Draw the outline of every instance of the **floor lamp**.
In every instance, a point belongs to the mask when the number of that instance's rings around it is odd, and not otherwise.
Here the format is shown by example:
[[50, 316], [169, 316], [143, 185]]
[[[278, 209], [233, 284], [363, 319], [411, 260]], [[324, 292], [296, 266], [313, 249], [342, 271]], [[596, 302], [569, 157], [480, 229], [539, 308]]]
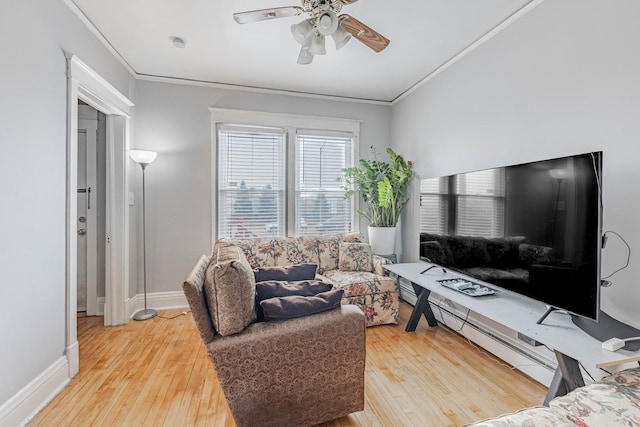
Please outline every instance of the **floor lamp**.
[[145, 168], [156, 159], [157, 153], [152, 151], [140, 150], [130, 150], [129, 153], [130, 157], [142, 167], [142, 203], [143, 225], [143, 274], [144, 296], [144, 309], [135, 313], [133, 317], [134, 320], [146, 320], [154, 317], [158, 314], [156, 310], [147, 308], [147, 297], [146, 274], [146, 226], [145, 203]]

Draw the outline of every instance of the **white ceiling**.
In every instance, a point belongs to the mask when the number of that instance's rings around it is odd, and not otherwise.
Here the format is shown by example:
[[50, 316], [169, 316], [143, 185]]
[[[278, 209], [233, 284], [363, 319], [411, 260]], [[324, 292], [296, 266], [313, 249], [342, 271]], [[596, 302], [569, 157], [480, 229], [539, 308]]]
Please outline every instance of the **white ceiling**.
[[[391, 40], [390, 46], [378, 54], [353, 38], [343, 49], [336, 51], [331, 40], [327, 38], [327, 56], [316, 56], [311, 65], [298, 65], [296, 61], [300, 47], [291, 35], [290, 26], [301, 21], [301, 16], [240, 25], [231, 18], [234, 12], [301, 4], [296, 0], [71, 0], [135, 73], [141, 76], [158, 76], [232, 85], [381, 101], [394, 100], [527, 4], [531, 0], [365, 0], [343, 7], [342, 11], [356, 18]], [[173, 46], [169, 36], [178, 36], [186, 40], [186, 48], [180, 49]]]

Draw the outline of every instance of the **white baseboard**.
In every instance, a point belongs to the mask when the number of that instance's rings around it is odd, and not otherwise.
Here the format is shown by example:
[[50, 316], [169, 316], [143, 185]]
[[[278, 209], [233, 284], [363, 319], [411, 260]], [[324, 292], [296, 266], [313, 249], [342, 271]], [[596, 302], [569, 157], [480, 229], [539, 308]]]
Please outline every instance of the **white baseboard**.
[[63, 356], [57, 360], [44, 371], [0, 407], [0, 427], [9, 427], [24, 426], [60, 392], [69, 382], [69, 365], [66, 357]]
[[107, 297], [99, 297], [97, 298], [96, 315], [99, 316], [104, 316], [104, 309], [106, 298]]
[[[188, 304], [182, 291], [172, 291], [170, 292], [159, 292], [147, 294], [147, 307], [159, 310], [182, 308], [187, 308]], [[144, 309], [144, 294], [138, 294], [127, 300], [127, 307], [130, 318], [137, 312]]]
[[[0, 427], [9, 427], [24, 426], [58, 394], [70, 381], [73, 376], [78, 372], [78, 342], [66, 349], [67, 356], [61, 357], [0, 407]], [[189, 307], [182, 291], [152, 293], [147, 295], [147, 307], [159, 310]], [[144, 297], [141, 293], [127, 300], [127, 308], [130, 318], [138, 311], [144, 309]], [[105, 297], [98, 297], [97, 315], [104, 315]]]

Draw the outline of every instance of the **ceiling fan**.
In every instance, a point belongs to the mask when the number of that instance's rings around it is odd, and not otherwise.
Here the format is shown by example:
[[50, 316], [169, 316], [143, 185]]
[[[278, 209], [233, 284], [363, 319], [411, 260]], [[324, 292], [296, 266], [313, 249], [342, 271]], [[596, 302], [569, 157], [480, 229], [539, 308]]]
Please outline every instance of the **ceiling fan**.
[[291, 31], [294, 38], [302, 46], [298, 58], [298, 64], [310, 64], [313, 60], [314, 55], [326, 55], [325, 42], [325, 37], [330, 35], [334, 41], [336, 49], [340, 49], [349, 41], [352, 36], [376, 52], [380, 52], [388, 46], [391, 41], [361, 22], [347, 14], [338, 15], [344, 5], [352, 4], [358, 0], [302, 0], [302, 7], [298, 6], [280, 7], [235, 13], [233, 17], [237, 23], [244, 24], [279, 18], [298, 16], [305, 13], [309, 16], [299, 23], [291, 25]]

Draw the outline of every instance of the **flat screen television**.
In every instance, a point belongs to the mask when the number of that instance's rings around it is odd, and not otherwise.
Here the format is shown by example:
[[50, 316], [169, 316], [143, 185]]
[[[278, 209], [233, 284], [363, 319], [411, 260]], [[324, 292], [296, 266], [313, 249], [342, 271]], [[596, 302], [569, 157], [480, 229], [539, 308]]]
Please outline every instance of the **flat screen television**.
[[477, 279], [540, 301], [555, 309], [560, 309], [590, 319], [597, 320], [600, 312], [600, 267], [602, 240], [602, 216], [601, 191], [602, 151], [421, 180], [420, 224], [420, 255], [422, 259], [465, 274]]

